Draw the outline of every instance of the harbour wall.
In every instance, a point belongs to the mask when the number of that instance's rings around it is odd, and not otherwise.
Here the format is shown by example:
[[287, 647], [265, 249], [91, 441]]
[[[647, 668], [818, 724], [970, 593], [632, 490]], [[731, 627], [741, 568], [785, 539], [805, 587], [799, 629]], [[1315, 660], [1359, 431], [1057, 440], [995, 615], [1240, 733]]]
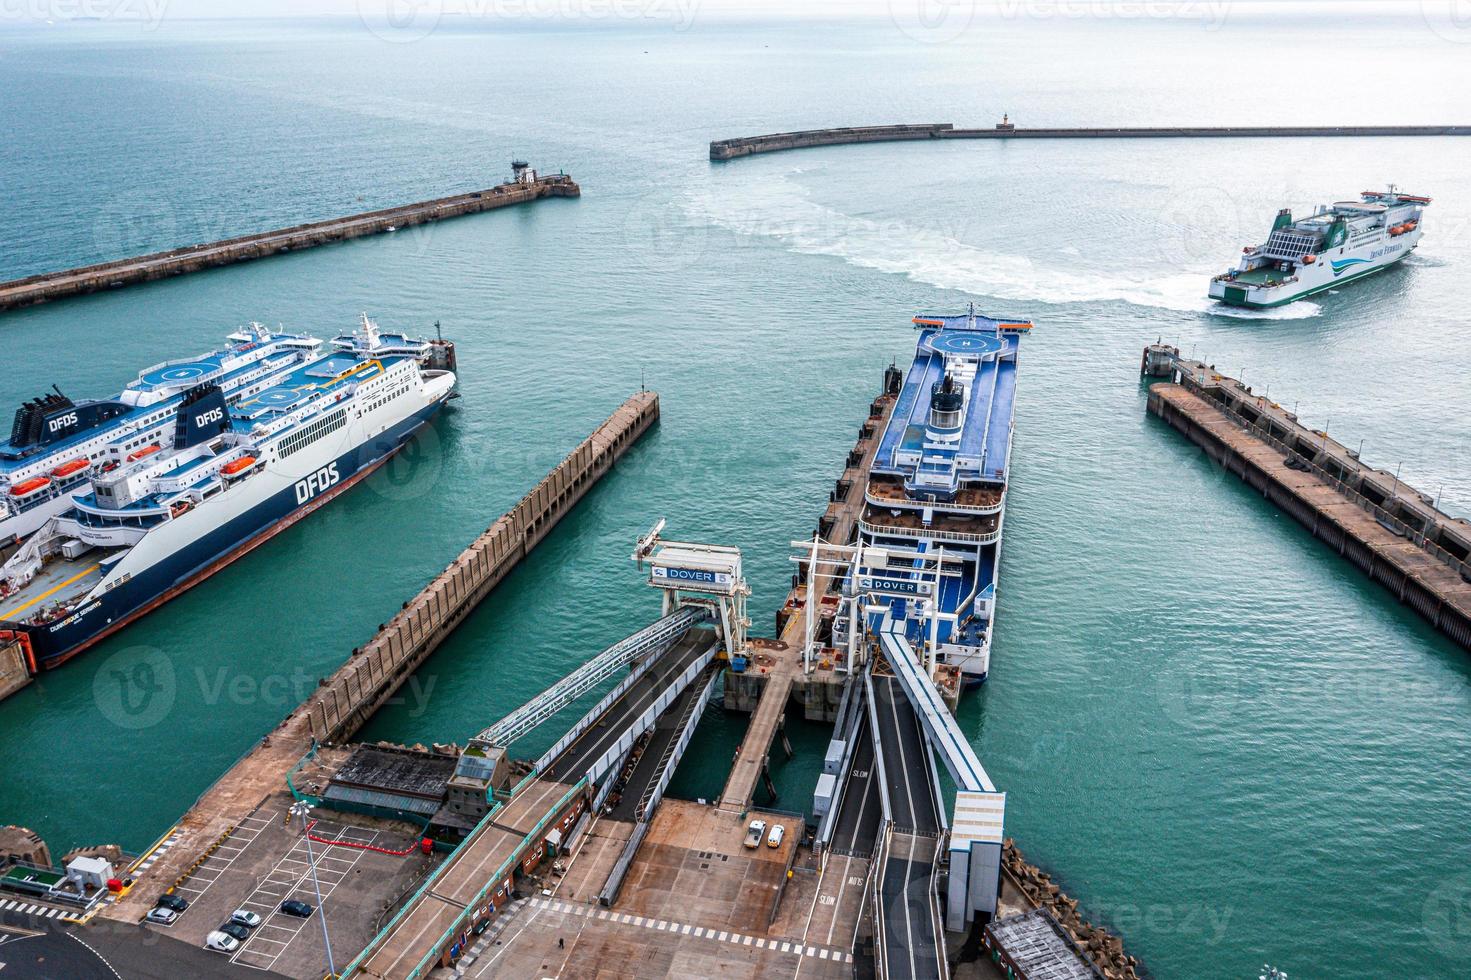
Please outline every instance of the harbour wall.
[[1020, 128], [1008, 125], [987, 129], [958, 129], [949, 123], [930, 123], [836, 128], [782, 133], [712, 141], [709, 150], [710, 160], [727, 160], [748, 155], [819, 146], [932, 139], [1109, 139], [1354, 137], [1471, 136], [1471, 126], [1326, 126], [1146, 127]]
[[1154, 346], [1145, 351], [1146, 373], [1159, 373], [1167, 362], [1173, 381], [1150, 386], [1147, 409], [1202, 448], [1208, 456], [1295, 519], [1319, 539], [1464, 648], [1471, 648], [1471, 522], [1446, 515], [1424, 494], [1400, 482], [1392, 473], [1362, 464], [1355, 453], [1321, 432], [1301, 426], [1293, 414], [1201, 363], [1159, 354]]
[[507, 513], [497, 520], [331, 676], [323, 680], [316, 691], [210, 786], [166, 835], [177, 842], [146, 871], [151, 885], [133, 890], [99, 913], [105, 918], [134, 923], [146, 912], [157, 886], [167, 887], [183, 878], [204, 853], [266, 797], [284, 788], [287, 774], [317, 743], [348, 739], [401, 685], [465, 617], [550, 531], [639, 438], [659, 420], [658, 394], [643, 390], [632, 396]]
[[503, 578], [535, 548], [577, 502], [657, 420], [660, 406], [656, 393], [644, 391], [632, 396], [508, 512], [499, 518], [390, 620], [365, 646], [354, 650], [349, 660], [305, 705], [313, 738], [324, 744], [349, 739]]
[[0, 701], [29, 684], [31, 677], [25, 648], [21, 639], [10, 638], [4, 634], [0, 634]]
[[515, 205], [550, 197], [579, 197], [581, 189], [569, 176], [558, 174], [505, 184], [483, 190], [218, 241], [0, 283], [0, 311], [12, 309], [243, 262], [291, 251], [367, 236], [401, 228]]

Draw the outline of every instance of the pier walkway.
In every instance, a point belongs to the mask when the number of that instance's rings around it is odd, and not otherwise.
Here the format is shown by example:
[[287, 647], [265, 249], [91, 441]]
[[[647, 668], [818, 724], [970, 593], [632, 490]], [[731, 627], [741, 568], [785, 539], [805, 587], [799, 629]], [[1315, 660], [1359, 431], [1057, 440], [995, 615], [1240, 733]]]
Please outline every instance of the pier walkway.
[[[812, 581], [798, 586], [797, 593], [804, 607], [804, 615], [791, 617], [780, 632], [780, 645], [775, 648], [761, 694], [721, 795], [720, 808], [734, 812], [743, 812], [751, 806], [757, 783], [767, 766], [771, 746], [786, 710], [794, 686], [802, 672], [801, 658], [806, 636], [806, 614], [837, 586], [828, 571], [819, 570]], [[864, 506], [864, 487], [895, 400], [887, 393], [872, 403], [869, 416], [860, 427], [860, 437], [836, 486], [847, 490], [835, 492], [818, 530], [826, 540], [848, 542], [856, 536], [858, 520]]]
[[519, 173], [513, 182], [478, 191], [248, 235], [0, 283], [0, 311], [101, 291], [385, 232], [444, 219], [530, 202], [546, 197], [580, 197], [580, 188], [568, 175], [529, 176]]
[[765, 153], [813, 147], [862, 143], [926, 140], [1103, 139], [1228, 138], [1381, 137], [1424, 137], [1471, 136], [1471, 125], [1423, 126], [1249, 126], [1227, 127], [1074, 127], [1020, 128], [1007, 123], [991, 129], [958, 129], [948, 122], [832, 128], [717, 140], [710, 143], [709, 159], [719, 161]]

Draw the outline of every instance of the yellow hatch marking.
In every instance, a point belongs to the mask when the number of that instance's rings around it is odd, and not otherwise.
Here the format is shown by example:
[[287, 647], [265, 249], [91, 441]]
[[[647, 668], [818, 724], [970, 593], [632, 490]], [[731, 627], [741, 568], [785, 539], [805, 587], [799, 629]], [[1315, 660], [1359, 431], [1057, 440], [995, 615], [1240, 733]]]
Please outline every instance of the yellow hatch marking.
[[0, 617], [7, 619], [12, 618], [69, 585], [84, 577], [99, 568], [101, 564], [94, 564], [71, 578], [64, 581], [21, 606]]

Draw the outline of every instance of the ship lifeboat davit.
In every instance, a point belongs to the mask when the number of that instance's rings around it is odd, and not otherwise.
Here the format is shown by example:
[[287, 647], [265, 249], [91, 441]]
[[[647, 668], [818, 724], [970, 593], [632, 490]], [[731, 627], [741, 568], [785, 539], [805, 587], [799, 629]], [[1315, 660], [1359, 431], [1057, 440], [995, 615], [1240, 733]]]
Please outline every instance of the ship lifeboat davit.
[[192, 503], [187, 500], [180, 500], [172, 503], [169, 508], [171, 517], [176, 518], [181, 516], [192, 508]]
[[17, 498], [25, 498], [33, 496], [50, 486], [51, 479], [37, 476], [23, 481], [13, 486], [10, 491], [11, 496]]
[[153, 444], [134, 451], [127, 456], [127, 461], [137, 461], [152, 455], [161, 451], [161, 447], [157, 444]]
[[1318, 257], [1314, 254], [1305, 254], [1302, 258], [1303, 265], [1311, 265], [1316, 263]]
[[251, 456], [244, 456], [225, 465], [221, 470], [222, 474], [226, 476], [234, 476], [253, 466], [256, 462], [256, 458]]
[[83, 457], [71, 460], [52, 470], [52, 476], [59, 479], [68, 477], [88, 469], [91, 464], [90, 459]]

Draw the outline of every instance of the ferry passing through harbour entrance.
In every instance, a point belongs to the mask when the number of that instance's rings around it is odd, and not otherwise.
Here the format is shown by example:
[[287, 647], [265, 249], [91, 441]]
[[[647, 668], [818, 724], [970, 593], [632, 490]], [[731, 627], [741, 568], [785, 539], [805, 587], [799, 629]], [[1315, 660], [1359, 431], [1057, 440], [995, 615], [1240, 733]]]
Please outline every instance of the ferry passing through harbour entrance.
[[271, 333], [257, 323], [227, 337], [226, 347], [187, 360], [166, 362], [150, 367], [114, 398], [74, 402], [58, 389], [24, 403], [16, 412], [8, 442], [0, 443], [0, 546], [21, 540], [70, 507], [72, 495], [88, 490], [94, 478], [127, 462], [128, 457], [162, 444], [172, 430], [185, 390], [206, 381], [217, 385], [229, 402], [269, 386], [274, 378], [302, 364], [321, 345], [319, 340], [299, 335]]
[[[453, 344], [380, 331], [365, 314], [357, 331], [338, 337], [284, 373], [274, 373], [228, 399], [219, 378], [210, 377], [216, 362], [201, 363], [172, 411], [168, 436], [134, 451], [113, 450], [86, 490], [70, 497], [71, 508], [45, 522], [0, 568], [0, 634], [21, 638], [34, 671], [54, 666], [202, 580], [355, 483], [387, 460], [452, 397], [455, 382]], [[189, 372], [177, 365], [168, 368], [181, 382]]]
[[1208, 296], [1229, 305], [1254, 308], [1274, 308], [1367, 276], [1401, 261], [1419, 245], [1423, 212], [1432, 200], [1427, 197], [1405, 194], [1392, 185], [1386, 192], [1364, 191], [1359, 201], [1347, 201], [1317, 208], [1310, 217], [1294, 220], [1289, 209], [1279, 212], [1266, 243], [1247, 247], [1237, 267], [1212, 279]]
[[[912, 322], [919, 332], [915, 357], [904, 378], [870, 471], [859, 526], [860, 543], [917, 555], [909, 583], [857, 583], [860, 591], [880, 588], [896, 595], [888, 600], [894, 620], [908, 622], [910, 644], [930, 670], [957, 673], [964, 683], [980, 683], [988, 676], [998, 582], [998, 566], [1011, 450], [1019, 347], [1034, 325], [1029, 320], [982, 317], [973, 310], [960, 316], [917, 316]], [[835, 623], [838, 647], [851, 624]]]

